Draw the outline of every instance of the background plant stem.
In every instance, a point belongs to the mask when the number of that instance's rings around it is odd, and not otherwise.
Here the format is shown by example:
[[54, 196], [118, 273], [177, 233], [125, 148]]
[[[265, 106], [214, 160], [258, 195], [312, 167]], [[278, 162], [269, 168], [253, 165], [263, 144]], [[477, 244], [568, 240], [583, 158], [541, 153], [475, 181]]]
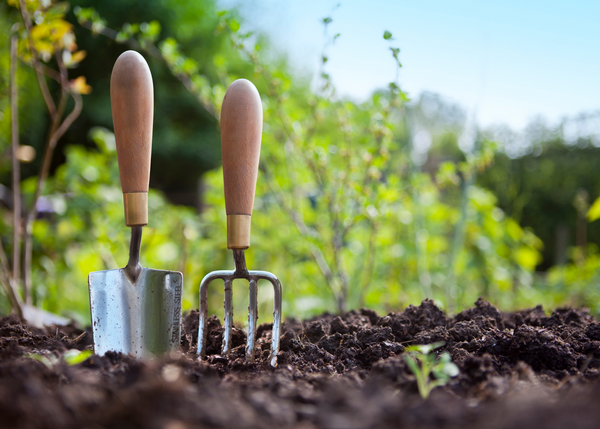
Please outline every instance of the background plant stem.
[[17, 155], [19, 144], [18, 115], [18, 94], [16, 80], [17, 54], [17, 35], [12, 35], [11, 40], [10, 91], [11, 103], [11, 132], [12, 154], [12, 183], [13, 205], [13, 246], [12, 269], [12, 274], [13, 286], [18, 287], [20, 277], [20, 252], [21, 230], [21, 203], [20, 180], [20, 167]]

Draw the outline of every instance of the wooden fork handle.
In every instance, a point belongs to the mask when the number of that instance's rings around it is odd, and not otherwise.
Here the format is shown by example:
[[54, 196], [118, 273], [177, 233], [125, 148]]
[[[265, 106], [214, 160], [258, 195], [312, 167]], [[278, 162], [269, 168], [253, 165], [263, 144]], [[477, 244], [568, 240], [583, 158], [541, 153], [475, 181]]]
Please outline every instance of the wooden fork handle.
[[250, 246], [250, 222], [254, 201], [259, 162], [262, 131], [262, 105], [259, 93], [256, 88], [250, 81], [243, 79], [238, 79], [230, 85], [225, 95], [221, 110], [221, 136], [225, 200], [228, 223], [228, 249], [244, 249]]

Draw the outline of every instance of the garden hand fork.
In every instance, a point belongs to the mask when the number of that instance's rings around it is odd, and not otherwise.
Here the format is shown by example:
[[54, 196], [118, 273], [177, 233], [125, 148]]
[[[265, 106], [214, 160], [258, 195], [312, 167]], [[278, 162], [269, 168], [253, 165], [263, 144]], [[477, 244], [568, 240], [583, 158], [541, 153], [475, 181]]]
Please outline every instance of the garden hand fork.
[[201, 359], [205, 357], [207, 336], [207, 291], [209, 283], [216, 279], [224, 279], [225, 330], [221, 354], [227, 354], [231, 349], [231, 340], [233, 320], [232, 291], [232, 283], [234, 279], [247, 279], [249, 283], [249, 299], [248, 332], [246, 348], [246, 360], [253, 363], [256, 338], [257, 306], [257, 282], [261, 279], [269, 280], [274, 287], [274, 305], [271, 354], [269, 360], [272, 367], [277, 365], [281, 319], [281, 284], [274, 274], [263, 271], [247, 271], [244, 252], [250, 245], [251, 216], [253, 207], [259, 161], [262, 129], [262, 105], [258, 91], [252, 83], [244, 79], [239, 79], [232, 83], [226, 92], [221, 111], [221, 136], [225, 200], [227, 219], [227, 248], [233, 250], [234, 271], [214, 271], [204, 277], [200, 286], [200, 312], [198, 342], [198, 353]]

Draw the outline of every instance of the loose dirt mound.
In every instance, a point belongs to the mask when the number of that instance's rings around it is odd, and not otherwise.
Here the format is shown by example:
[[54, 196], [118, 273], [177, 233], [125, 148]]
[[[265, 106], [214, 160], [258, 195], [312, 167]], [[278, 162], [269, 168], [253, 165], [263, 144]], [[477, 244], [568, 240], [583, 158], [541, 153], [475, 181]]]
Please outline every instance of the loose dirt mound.
[[[250, 428], [408, 428], [465, 427], [472, 428], [597, 427], [600, 420], [600, 325], [584, 310], [560, 309], [547, 316], [541, 307], [513, 313], [502, 313], [486, 301], [478, 300], [473, 307], [449, 319], [430, 301], [381, 317], [367, 308], [340, 316], [326, 314], [307, 321], [289, 320], [284, 324], [278, 368], [268, 367], [271, 325], [260, 325], [256, 364], [247, 364], [244, 359], [245, 334], [240, 329], [234, 332], [232, 353], [226, 357], [219, 354], [223, 329], [215, 316], [209, 320], [207, 361], [196, 361], [198, 314], [193, 312], [183, 319], [181, 353], [158, 361], [140, 363], [121, 355], [92, 356], [82, 363], [72, 366], [53, 358], [41, 361], [30, 358], [31, 353], [59, 358], [69, 349], [91, 349], [91, 333], [71, 326], [37, 330], [22, 324], [14, 315], [0, 319], [0, 426], [26, 428], [158, 428], [177, 429], [203, 427]], [[418, 396], [415, 379], [408, 369], [402, 354], [408, 345], [445, 341], [440, 351], [448, 351], [461, 372], [446, 386], [435, 390], [426, 402]]]

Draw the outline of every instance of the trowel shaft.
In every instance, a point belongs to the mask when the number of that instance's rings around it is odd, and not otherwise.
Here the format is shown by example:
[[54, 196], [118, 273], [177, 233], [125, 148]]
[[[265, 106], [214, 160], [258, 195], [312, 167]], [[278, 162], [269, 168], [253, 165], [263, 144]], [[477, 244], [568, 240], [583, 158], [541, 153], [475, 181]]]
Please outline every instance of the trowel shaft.
[[129, 258], [125, 271], [127, 275], [130, 279], [133, 284], [135, 284], [141, 273], [142, 269], [140, 262], [140, 251], [143, 227], [139, 226], [131, 227], [131, 238], [130, 243]]

